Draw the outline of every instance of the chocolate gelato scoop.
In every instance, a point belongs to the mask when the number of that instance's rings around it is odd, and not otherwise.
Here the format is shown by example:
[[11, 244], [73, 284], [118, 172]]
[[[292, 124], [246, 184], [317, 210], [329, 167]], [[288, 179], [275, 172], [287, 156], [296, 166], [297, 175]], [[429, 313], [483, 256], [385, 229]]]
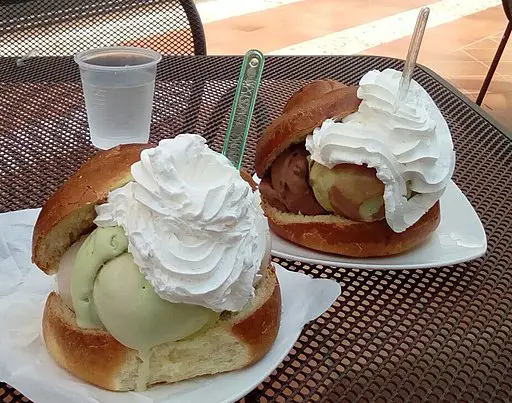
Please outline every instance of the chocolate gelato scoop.
[[267, 203], [276, 208], [284, 212], [288, 212], [288, 210], [284, 204], [282, 203], [280, 198], [276, 191], [273, 189], [270, 178], [269, 176], [265, 176], [261, 181], [258, 187], [261, 194], [264, 198]]
[[302, 143], [291, 147], [279, 155], [279, 156], [273, 163], [271, 169], [271, 184], [279, 199], [286, 207], [289, 212], [296, 213], [301, 213], [305, 215], [316, 215], [325, 214], [326, 212], [316, 199], [308, 180], [309, 174], [307, 157], [308, 153]]

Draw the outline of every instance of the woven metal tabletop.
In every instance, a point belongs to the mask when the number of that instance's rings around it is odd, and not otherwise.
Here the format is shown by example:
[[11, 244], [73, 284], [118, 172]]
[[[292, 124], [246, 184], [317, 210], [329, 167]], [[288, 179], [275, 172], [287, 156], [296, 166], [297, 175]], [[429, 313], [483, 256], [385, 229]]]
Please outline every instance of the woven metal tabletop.
[[[457, 154], [457, 166], [454, 179], [478, 212], [488, 236], [488, 254], [476, 261], [438, 269], [394, 271], [350, 270], [275, 259], [288, 269], [303, 272], [315, 277], [333, 278], [342, 285], [342, 294], [329, 311], [307, 326], [290, 354], [271, 376], [245, 398], [245, 402], [374, 401], [512, 401], [512, 267], [512, 143], [498, 127], [425, 69], [418, 68], [414, 77], [436, 101], [451, 129]], [[78, 71], [71, 58], [30, 59], [24, 67], [16, 67], [14, 59], [0, 59], [0, 212], [40, 206], [94, 151], [88, 139], [86, 116]], [[241, 62], [240, 57], [166, 57], [159, 66], [155, 98], [151, 143], [184, 132], [195, 132], [203, 135], [215, 149], [220, 150]], [[246, 168], [251, 169], [258, 134], [277, 116], [289, 96], [307, 82], [318, 78], [333, 78], [353, 85], [369, 69], [402, 68], [402, 62], [392, 59], [373, 57], [268, 57], [258, 98], [245, 161]], [[0, 383], [0, 401], [9, 402], [27, 401], [20, 393]]]

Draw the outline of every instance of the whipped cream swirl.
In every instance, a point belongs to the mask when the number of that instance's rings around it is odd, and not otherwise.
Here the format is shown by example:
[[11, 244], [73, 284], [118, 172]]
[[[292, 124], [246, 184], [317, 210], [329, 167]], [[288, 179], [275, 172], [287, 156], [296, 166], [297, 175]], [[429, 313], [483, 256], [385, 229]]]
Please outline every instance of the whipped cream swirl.
[[[360, 81], [357, 95], [362, 101], [357, 112], [347, 116], [340, 124], [328, 119], [306, 139], [306, 146], [313, 160], [330, 168], [341, 163], [364, 164], [376, 169], [378, 178], [385, 184], [384, 197], [386, 221], [395, 232], [403, 232], [417, 221], [440, 199], [454, 171], [455, 159], [451, 135], [447, 123], [429, 95], [416, 81], [412, 80], [408, 94], [398, 111], [394, 110], [401, 73], [390, 68], [383, 71], [373, 70], [364, 75]], [[412, 197], [407, 198], [408, 190], [414, 192]]]
[[254, 294], [254, 286], [261, 276], [259, 267], [268, 265], [269, 233], [268, 225], [261, 208], [259, 193], [254, 193], [226, 157], [209, 149], [204, 139], [198, 135], [184, 134], [170, 140], [162, 140], [158, 147], [142, 151], [141, 160], [133, 165], [131, 171], [134, 181], [110, 193], [106, 204], [96, 206], [97, 215], [95, 222], [98, 226], [123, 226], [129, 240], [129, 250], [133, 255], [135, 262], [160, 297], [171, 302], [200, 305], [216, 311], [239, 311]]

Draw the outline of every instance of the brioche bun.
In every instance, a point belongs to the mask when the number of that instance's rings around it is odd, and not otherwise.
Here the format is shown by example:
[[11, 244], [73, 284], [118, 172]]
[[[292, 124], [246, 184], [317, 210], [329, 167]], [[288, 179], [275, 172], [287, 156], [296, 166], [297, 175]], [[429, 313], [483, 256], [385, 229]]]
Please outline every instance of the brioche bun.
[[[171, 383], [199, 376], [231, 371], [245, 367], [259, 360], [269, 351], [277, 335], [280, 321], [281, 301], [279, 285], [273, 267], [268, 267], [255, 289], [255, 297], [239, 313], [223, 313], [215, 324], [183, 340], [161, 344], [152, 348], [149, 355], [149, 371], [145, 386], [163, 383]], [[108, 332], [94, 329], [83, 329], [77, 326], [74, 313], [56, 292], [52, 292], [47, 299], [43, 315], [43, 336], [49, 353], [57, 364], [75, 376], [94, 385], [113, 391], [127, 391], [136, 389], [141, 370], [142, 363], [136, 351], [125, 346], [119, 342]]]
[[347, 87], [342, 85], [333, 85], [330, 80], [327, 84], [322, 81], [316, 81], [303, 88], [289, 100], [283, 114], [276, 118], [265, 131], [259, 140], [256, 148], [255, 163], [256, 172], [261, 179], [275, 159], [285, 150], [292, 145], [303, 142], [309, 134], [324, 121], [329, 118], [336, 119], [341, 119], [356, 111], [360, 103], [356, 95], [358, 86]]
[[361, 222], [352, 220], [332, 214], [326, 215], [308, 216], [284, 212], [263, 201], [262, 207], [269, 220], [269, 225], [275, 234], [298, 245], [321, 252], [361, 258], [370, 257], [380, 257], [398, 254], [406, 251], [424, 242], [437, 227], [440, 221], [440, 211], [439, 202], [434, 205], [422, 218], [404, 232], [396, 233], [388, 226], [385, 220], [374, 222]]
[[[270, 227], [278, 236], [304, 247], [323, 252], [355, 257], [373, 257], [393, 255], [404, 252], [424, 242], [440, 223], [440, 207], [438, 202], [417, 222], [405, 231], [400, 233], [393, 232], [385, 220], [369, 222], [355, 221], [335, 214], [321, 215], [305, 215], [285, 212], [277, 208], [276, 200], [267, 200], [262, 194], [262, 206], [268, 218]], [[361, 101], [357, 97], [357, 86], [348, 86], [328, 80], [318, 80], [307, 85], [292, 96], [284, 108], [283, 113], [272, 122], [262, 135], [256, 148], [255, 166], [257, 175], [266, 183], [270, 167], [277, 157], [292, 145], [300, 143], [327, 119], [341, 119], [356, 111]]]
[[89, 232], [93, 227], [93, 221], [96, 217], [95, 206], [106, 201], [109, 192], [124, 185], [133, 179], [130, 172], [131, 165], [140, 160], [140, 154], [142, 150], [153, 147], [150, 145], [134, 144], [119, 146], [105, 151], [101, 150], [82, 165], [80, 169], [65, 182], [44, 204], [36, 222], [33, 234], [32, 251], [32, 260], [45, 274], [56, 274], [62, 256], [69, 246], [78, 240], [82, 234]]
[[[136, 351], [121, 344], [108, 332], [95, 329], [82, 329], [77, 325], [74, 312], [66, 305], [58, 293], [53, 292], [48, 296], [43, 316], [43, 335], [48, 350], [55, 362], [78, 378], [106, 389], [117, 391], [133, 390], [143, 380], [144, 387], [159, 383], [169, 383], [207, 374], [212, 374], [239, 369], [257, 361], [268, 352], [277, 336], [280, 323], [281, 307], [280, 287], [273, 268], [269, 266], [262, 274], [262, 278], [255, 287], [255, 295], [241, 311], [235, 313], [223, 312], [217, 322], [182, 340], [161, 344], [152, 348], [149, 355], [149, 369], [146, 377], [142, 378], [142, 363]], [[57, 273], [61, 259], [66, 250], [82, 236], [94, 229], [95, 206], [106, 201], [109, 192], [124, 185], [133, 179], [130, 173], [131, 165], [139, 160], [141, 151], [152, 146], [144, 145], [124, 145], [105, 151], [100, 151], [80, 168], [43, 206], [34, 228], [32, 261], [47, 274]], [[243, 172], [242, 177], [255, 186], [249, 175]]]

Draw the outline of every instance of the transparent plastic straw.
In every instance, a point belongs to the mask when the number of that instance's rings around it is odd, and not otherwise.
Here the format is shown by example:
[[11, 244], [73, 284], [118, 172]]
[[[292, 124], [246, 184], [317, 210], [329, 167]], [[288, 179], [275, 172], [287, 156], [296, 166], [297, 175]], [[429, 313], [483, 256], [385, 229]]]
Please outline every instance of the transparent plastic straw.
[[400, 82], [395, 105], [395, 112], [399, 110], [404, 100], [406, 99], [415, 66], [420, 49], [430, 11], [429, 7], [423, 7], [419, 12], [409, 48]]

